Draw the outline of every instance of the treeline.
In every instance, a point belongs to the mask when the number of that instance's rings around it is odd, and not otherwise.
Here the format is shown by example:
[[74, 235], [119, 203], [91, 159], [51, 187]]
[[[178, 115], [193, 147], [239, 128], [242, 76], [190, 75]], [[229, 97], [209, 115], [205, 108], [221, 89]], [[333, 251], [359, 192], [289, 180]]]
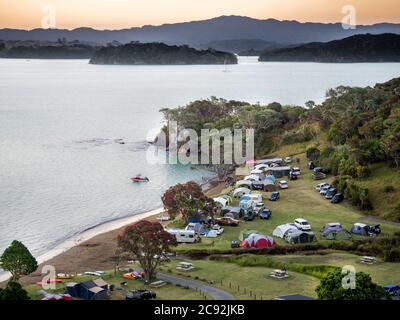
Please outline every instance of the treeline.
[[55, 43], [39, 43], [31, 42], [27, 43], [21, 42], [0, 42], [0, 58], [30, 59], [90, 59], [94, 53], [98, 48], [94, 46], [78, 43], [64, 43], [62, 41]]
[[90, 61], [91, 64], [132, 65], [179, 65], [202, 64], [237, 64], [237, 58], [234, 54], [211, 49], [205, 50], [197, 50], [186, 45], [178, 46], [170, 46], [163, 43], [146, 43], [133, 42], [123, 45], [103, 47], [94, 54]]
[[[244, 129], [251, 128], [255, 129], [255, 152], [257, 156], [263, 156], [285, 144], [305, 143], [310, 146], [307, 150], [307, 157], [329, 173], [337, 177], [335, 184], [345, 194], [352, 204], [363, 210], [368, 210], [373, 208], [368, 189], [362, 186], [362, 180], [370, 176], [375, 164], [383, 164], [396, 170], [400, 169], [400, 77], [382, 84], [364, 88], [342, 86], [329, 90], [325, 101], [318, 105], [311, 101], [306, 103], [306, 108], [298, 106], [284, 106], [276, 102], [266, 105], [254, 105], [244, 102], [213, 98], [191, 102], [185, 106], [172, 109], [161, 109], [165, 119], [177, 121], [181, 127], [193, 129], [200, 134], [201, 128], [231, 129], [240, 128]], [[396, 221], [400, 221], [400, 209], [395, 212], [379, 214]]]

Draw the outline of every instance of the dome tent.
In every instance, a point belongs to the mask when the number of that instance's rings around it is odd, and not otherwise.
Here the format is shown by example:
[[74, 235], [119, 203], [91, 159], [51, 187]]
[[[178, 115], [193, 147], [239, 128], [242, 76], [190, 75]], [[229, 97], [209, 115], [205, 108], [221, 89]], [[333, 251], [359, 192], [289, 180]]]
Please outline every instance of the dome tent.
[[334, 228], [329, 228], [321, 234], [323, 239], [328, 240], [349, 240], [352, 236], [350, 232], [346, 230], [341, 227], [338, 227]]
[[294, 232], [298, 231], [298, 228], [293, 224], [283, 224], [285, 225], [280, 225], [274, 229], [273, 234], [273, 236], [278, 237], [283, 239], [288, 233]]
[[239, 240], [242, 241], [246, 240], [250, 235], [254, 234], [258, 234], [260, 233], [256, 230], [244, 230], [240, 232], [239, 236]]
[[246, 188], [241, 187], [243, 188], [238, 188], [233, 191], [233, 197], [239, 197], [244, 194], [248, 194], [252, 191], [250, 189]]
[[242, 247], [247, 248], [262, 248], [271, 247], [275, 245], [277, 245], [276, 244], [275, 240], [271, 237], [266, 236], [258, 234], [251, 234], [249, 237], [244, 240], [241, 244]]
[[315, 234], [312, 232], [307, 232], [299, 230], [296, 231], [288, 233], [285, 237], [285, 241], [291, 244], [295, 244], [308, 243], [314, 242], [316, 239]]
[[252, 182], [248, 180], [239, 180], [241, 181], [237, 181], [236, 184], [236, 185], [238, 188], [242, 187], [246, 187], [247, 189], [247, 187], [251, 188]]

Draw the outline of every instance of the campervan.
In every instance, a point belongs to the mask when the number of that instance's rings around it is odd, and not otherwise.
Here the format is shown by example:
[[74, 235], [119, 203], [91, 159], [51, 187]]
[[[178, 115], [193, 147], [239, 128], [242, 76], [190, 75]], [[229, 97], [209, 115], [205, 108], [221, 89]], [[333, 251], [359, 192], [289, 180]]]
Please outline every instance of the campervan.
[[200, 239], [198, 235], [197, 236], [194, 230], [174, 229], [166, 229], [166, 231], [175, 236], [178, 243], [194, 243], [200, 241]]

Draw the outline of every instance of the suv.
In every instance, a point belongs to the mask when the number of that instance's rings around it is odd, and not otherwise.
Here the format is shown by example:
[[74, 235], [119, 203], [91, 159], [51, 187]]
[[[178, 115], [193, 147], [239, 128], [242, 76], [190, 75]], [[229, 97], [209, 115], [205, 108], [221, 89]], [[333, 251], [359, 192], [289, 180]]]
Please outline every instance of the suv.
[[253, 210], [250, 210], [246, 212], [243, 219], [246, 221], [253, 221], [255, 219], [256, 215]]
[[337, 189], [333, 188], [330, 188], [326, 193], [325, 198], [328, 199], [332, 199], [337, 192]]
[[288, 187], [288, 182], [284, 180], [281, 180], [279, 183], [280, 190], [281, 189], [287, 189]]
[[266, 210], [265, 208], [262, 212], [261, 211], [259, 215], [260, 219], [264, 219], [269, 220], [271, 218], [272, 214], [271, 210], [266, 208]]
[[253, 209], [256, 214], [258, 214], [264, 210], [265, 208], [265, 207], [264, 203], [260, 202], [258, 203], [257, 203]]
[[315, 167], [315, 165], [313, 161], [309, 161], [307, 165], [307, 167], [311, 170], [313, 170]]
[[288, 157], [285, 157], [284, 162], [287, 163], [291, 163], [292, 162], [292, 158], [290, 156], [286, 156]]
[[269, 201], [276, 201], [278, 200], [280, 196], [279, 192], [272, 192], [269, 198]]
[[315, 190], [317, 191], [321, 191], [321, 189], [325, 187], [329, 187], [330, 186], [329, 183], [323, 182], [324, 183], [319, 183], [319, 184], [315, 186]]
[[155, 299], [156, 297], [156, 293], [153, 292], [145, 289], [138, 289], [140, 290], [129, 291], [126, 296], [126, 300], [148, 300]]
[[301, 174], [301, 171], [299, 167], [295, 167], [291, 168], [291, 174], [298, 176], [302, 175]]
[[333, 197], [331, 201], [331, 203], [336, 204], [337, 204], [343, 201], [344, 199], [344, 197], [342, 193], [336, 193]]
[[321, 187], [320, 194], [323, 196], [325, 196], [328, 191], [331, 187], [329, 184], [328, 186], [326, 186], [322, 188]]
[[299, 230], [306, 231], [311, 231], [311, 226], [307, 220], [300, 218], [294, 220], [294, 224]]

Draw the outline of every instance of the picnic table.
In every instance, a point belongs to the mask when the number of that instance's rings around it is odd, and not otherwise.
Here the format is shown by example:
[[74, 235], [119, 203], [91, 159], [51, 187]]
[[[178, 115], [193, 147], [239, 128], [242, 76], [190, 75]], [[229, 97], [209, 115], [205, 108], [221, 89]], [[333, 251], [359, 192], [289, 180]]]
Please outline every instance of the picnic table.
[[280, 279], [287, 278], [289, 275], [287, 271], [288, 270], [282, 269], [274, 269], [276, 270], [272, 270], [270, 276], [276, 278]]
[[369, 264], [373, 264], [377, 261], [376, 260], [374, 257], [369, 256], [363, 256], [361, 259], [361, 263]]

